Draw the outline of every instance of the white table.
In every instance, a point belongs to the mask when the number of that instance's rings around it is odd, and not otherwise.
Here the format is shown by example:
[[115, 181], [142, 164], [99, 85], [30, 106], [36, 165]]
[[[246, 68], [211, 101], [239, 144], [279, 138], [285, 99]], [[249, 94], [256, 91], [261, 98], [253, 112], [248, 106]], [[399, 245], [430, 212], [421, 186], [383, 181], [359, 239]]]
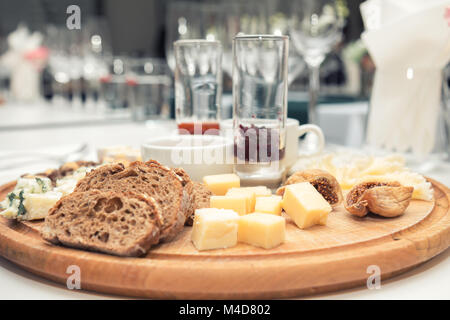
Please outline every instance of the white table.
[[[154, 122], [147, 124], [119, 123], [90, 125], [78, 127], [59, 127], [51, 129], [7, 130], [0, 131], [0, 158], [11, 151], [27, 149], [33, 149], [60, 152], [69, 150], [82, 142], [89, 142], [90, 150], [86, 155], [86, 159], [95, 159], [95, 148], [101, 146], [123, 144], [138, 146], [148, 138], [166, 134], [174, 130], [175, 126], [173, 122]], [[413, 270], [389, 280], [382, 281], [380, 290], [369, 290], [365, 288], [358, 288], [336, 293], [324, 294], [310, 298], [352, 299], [450, 299], [450, 249], [435, 258]], [[0, 299], [88, 299], [119, 298], [106, 295], [79, 291], [72, 291], [61, 285], [43, 279], [23, 270], [19, 267], [0, 257]], [[55, 167], [56, 163], [48, 162], [26, 164], [28, 165], [0, 173], [0, 184], [13, 180], [25, 172], [38, 172], [50, 167]], [[426, 174], [450, 186], [450, 164], [442, 163]], [[5, 163], [0, 160], [0, 166]]]

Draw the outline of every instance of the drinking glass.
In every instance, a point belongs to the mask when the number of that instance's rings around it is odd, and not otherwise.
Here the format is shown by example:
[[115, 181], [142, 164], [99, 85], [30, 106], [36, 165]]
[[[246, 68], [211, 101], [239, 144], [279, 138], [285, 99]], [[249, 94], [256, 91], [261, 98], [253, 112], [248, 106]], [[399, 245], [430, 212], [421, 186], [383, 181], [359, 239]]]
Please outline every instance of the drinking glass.
[[[222, 60], [223, 70], [230, 78], [232, 75], [232, 49], [233, 37], [239, 33], [245, 34], [266, 33], [266, 25], [267, 18], [266, 7], [261, 1], [227, 1], [219, 5], [209, 5], [204, 7], [203, 12], [203, 25], [207, 31], [206, 36], [213, 34], [217, 40], [221, 41], [223, 48], [223, 58]], [[211, 27], [218, 24], [221, 27]]]
[[[121, 56], [117, 56], [108, 60], [108, 72], [100, 78], [100, 100], [106, 104], [106, 110], [100, 110], [108, 112], [115, 111], [120, 111], [128, 108], [127, 91], [126, 74], [128, 63], [127, 64], [128, 58]], [[100, 104], [100, 109], [103, 109]]]
[[200, 23], [201, 21], [199, 16], [200, 10], [200, 3], [190, 2], [177, 1], [173, 2], [169, 2], [168, 5], [165, 25], [166, 23], [165, 47], [167, 63], [172, 71], [175, 72], [175, 65], [174, 48], [173, 43], [178, 40], [202, 38]]
[[222, 89], [222, 68], [221, 64], [222, 54], [222, 47], [219, 41], [213, 41], [193, 39], [194, 40], [179, 40], [174, 43], [174, 48], [176, 64], [175, 75], [175, 116], [180, 134], [219, 134], [219, 123]]
[[290, 20], [290, 35], [295, 47], [303, 57], [310, 70], [310, 77], [309, 92], [310, 98], [308, 110], [309, 123], [317, 123], [316, 107], [319, 90], [320, 79], [319, 78], [319, 67], [324, 60], [326, 55], [341, 38], [341, 32], [343, 25], [343, 20], [339, 14], [334, 0], [299, 0], [294, 2], [291, 12], [292, 16]]
[[140, 121], [150, 119], [167, 119], [170, 115], [170, 89], [172, 83], [167, 64], [163, 60], [154, 58], [137, 58], [135, 59], [130, 59], [126, 80], [128, 87], [129, 102], [133, 120]]
[[263, 184], [274, 188], [279, 185], [283, 177], [284, 171], [282, 163], [285, 153], [286, 119], [287, 112], [288, 56], [289, 37], [285, 36], [263, 35], [239, 35], [234, 38], [233, 47], [233, 123], [235, 170], [245, 185], [253, 185]]

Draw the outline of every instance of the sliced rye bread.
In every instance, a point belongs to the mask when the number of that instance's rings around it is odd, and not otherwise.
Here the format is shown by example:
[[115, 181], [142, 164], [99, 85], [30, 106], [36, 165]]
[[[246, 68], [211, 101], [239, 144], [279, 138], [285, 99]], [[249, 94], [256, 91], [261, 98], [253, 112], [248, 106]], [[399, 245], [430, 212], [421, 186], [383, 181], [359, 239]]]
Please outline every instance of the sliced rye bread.
[[186, 222], [188, 221], [190, 216], [193, 214], [194, 208], [194, 195], [193, 197], [194, 186], [193, 182], [188, 174], [184, 169], [180, 168], [173, 168], [172, 170], [176, 173], [178, 177], [180, 177], [186, 194], [188, 198], [187, 201], [187, 205], [185, 209], [185, 212]]
[[71, 247], [96, 251], [121, 256], [139, 256], [147, 253], [151, 246], [158, 243], [160, 235], [160, 228], [162, 224], [162, 215], [157, 203], [153, 198], [135, 194], [110, 191], [89, 190], [85, 192], [75, 192], [60, 199], [50, 211], [46, 218], [41, 234], [44, 239], [55, 244], [61, 244]]
[[203, 184], [199, 182], [192, 182], [192, 208], [190, 214], [187, 219], [185, 225], [193, 225], [193, 222], [196, 208], [197, 209], [206, 208], [210, 207], [210, 197], [212, 196], [212, 192]]
[[104, 165], [90, 172], [82, 179], [78, 183], [74, 192], [81, 192], [94, 189], [101, 190], [108, 190], [126, 192], [143, 193], [155, 199], [161, 209], [163, 220], [163, 224], [161, 230], [161, 240], [168, 241], [172, 239], [180, 233], [183, 228], [185, 221], [185, 211], [188, 205], [188, 197], [182, 185], [181, 179], [170, 169], [162, 165], [155, 161], [149, 161], [145, 163], [138, 161], [132, 163], [126, 168], [121, 164], [112, 164]]

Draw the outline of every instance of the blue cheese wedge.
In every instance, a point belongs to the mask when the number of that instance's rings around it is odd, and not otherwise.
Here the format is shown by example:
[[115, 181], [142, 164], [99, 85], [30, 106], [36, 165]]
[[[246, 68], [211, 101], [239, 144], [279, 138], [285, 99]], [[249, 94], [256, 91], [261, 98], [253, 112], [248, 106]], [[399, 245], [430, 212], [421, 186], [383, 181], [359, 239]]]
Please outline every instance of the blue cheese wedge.
[[29, 178], [18, 178], [16, 186], [14, 190], [17, 191], [23, 190], [25, 194], [34, 193], [44, 193], [48, 191], [52, 190], [52, 184], [50, 179], [45, 177], [33, 177]]
[[49, 209], [61, 198], [62, 194], [59, 192], [53, 192], [51, 180], [45, 177], [29, 177], [25, 178], [19, 178], [13, 191], [8, 194], [4, 201], [1, 202], [0, 205], [3, 210], [0, 214], [9, 219], [28, 220], [41, 219], [45, 217]]
[[27, 220], [33, 220], [42, 219], [46, 217], [50, 208], [63, 196], [72, 193], [78, 181], [84, 177], [94, 167], [80, 167], [70, 175], [56, 181], [56, 187], [53, 187], [51, 180], [46, 177], [31, 177], [19, 178], [13, 191], [8, 194], [4, 201], [0, 202], [0, 214], [8, 219]]

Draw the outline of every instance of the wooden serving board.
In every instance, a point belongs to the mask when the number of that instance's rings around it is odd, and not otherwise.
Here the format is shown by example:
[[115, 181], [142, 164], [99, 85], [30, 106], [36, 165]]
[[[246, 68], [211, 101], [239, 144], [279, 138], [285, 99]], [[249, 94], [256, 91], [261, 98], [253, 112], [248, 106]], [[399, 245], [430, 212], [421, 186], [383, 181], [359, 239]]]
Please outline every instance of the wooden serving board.
[[[171, 299], [175, 298], [190, 299], [218, 298], [223, 299], [242, 298], [283, 298], [336, 290], [367, 284], [367, 266], [376, 265], [380, 268], [382, 280], [405, 271], [432, 258], [450, 246], [450, 189], [430, 179], [435, 191], [435, 202], [413, 200], [403, 216], [388, 219], [370, 215], [363, 219], [347, 214], [341, 206], [330, 214], [327, 226], [316, 226], [306, 230], [299, 230], [288, 218], [286, 243], [274, 249], [266, 250], [240, 244], [233, 248], [201, 252], [196, 251], [190, 240], [191, 227], [186, 227], [175, 241], [157, 246], [144, 258], [123, 258], [52, 245], [43, 241], [38, 234], [43, 222], [16, 222], [0, 218], [0, 254], [7, 259], [40, 276], [65, 284], [69, 276], [66, 272], [70, 265], [79, 266], [81, 271], [81, 289], [130, 296]], [[0, 187], [0, 199], [4, 198], [15, 185], [11, 183]]]

